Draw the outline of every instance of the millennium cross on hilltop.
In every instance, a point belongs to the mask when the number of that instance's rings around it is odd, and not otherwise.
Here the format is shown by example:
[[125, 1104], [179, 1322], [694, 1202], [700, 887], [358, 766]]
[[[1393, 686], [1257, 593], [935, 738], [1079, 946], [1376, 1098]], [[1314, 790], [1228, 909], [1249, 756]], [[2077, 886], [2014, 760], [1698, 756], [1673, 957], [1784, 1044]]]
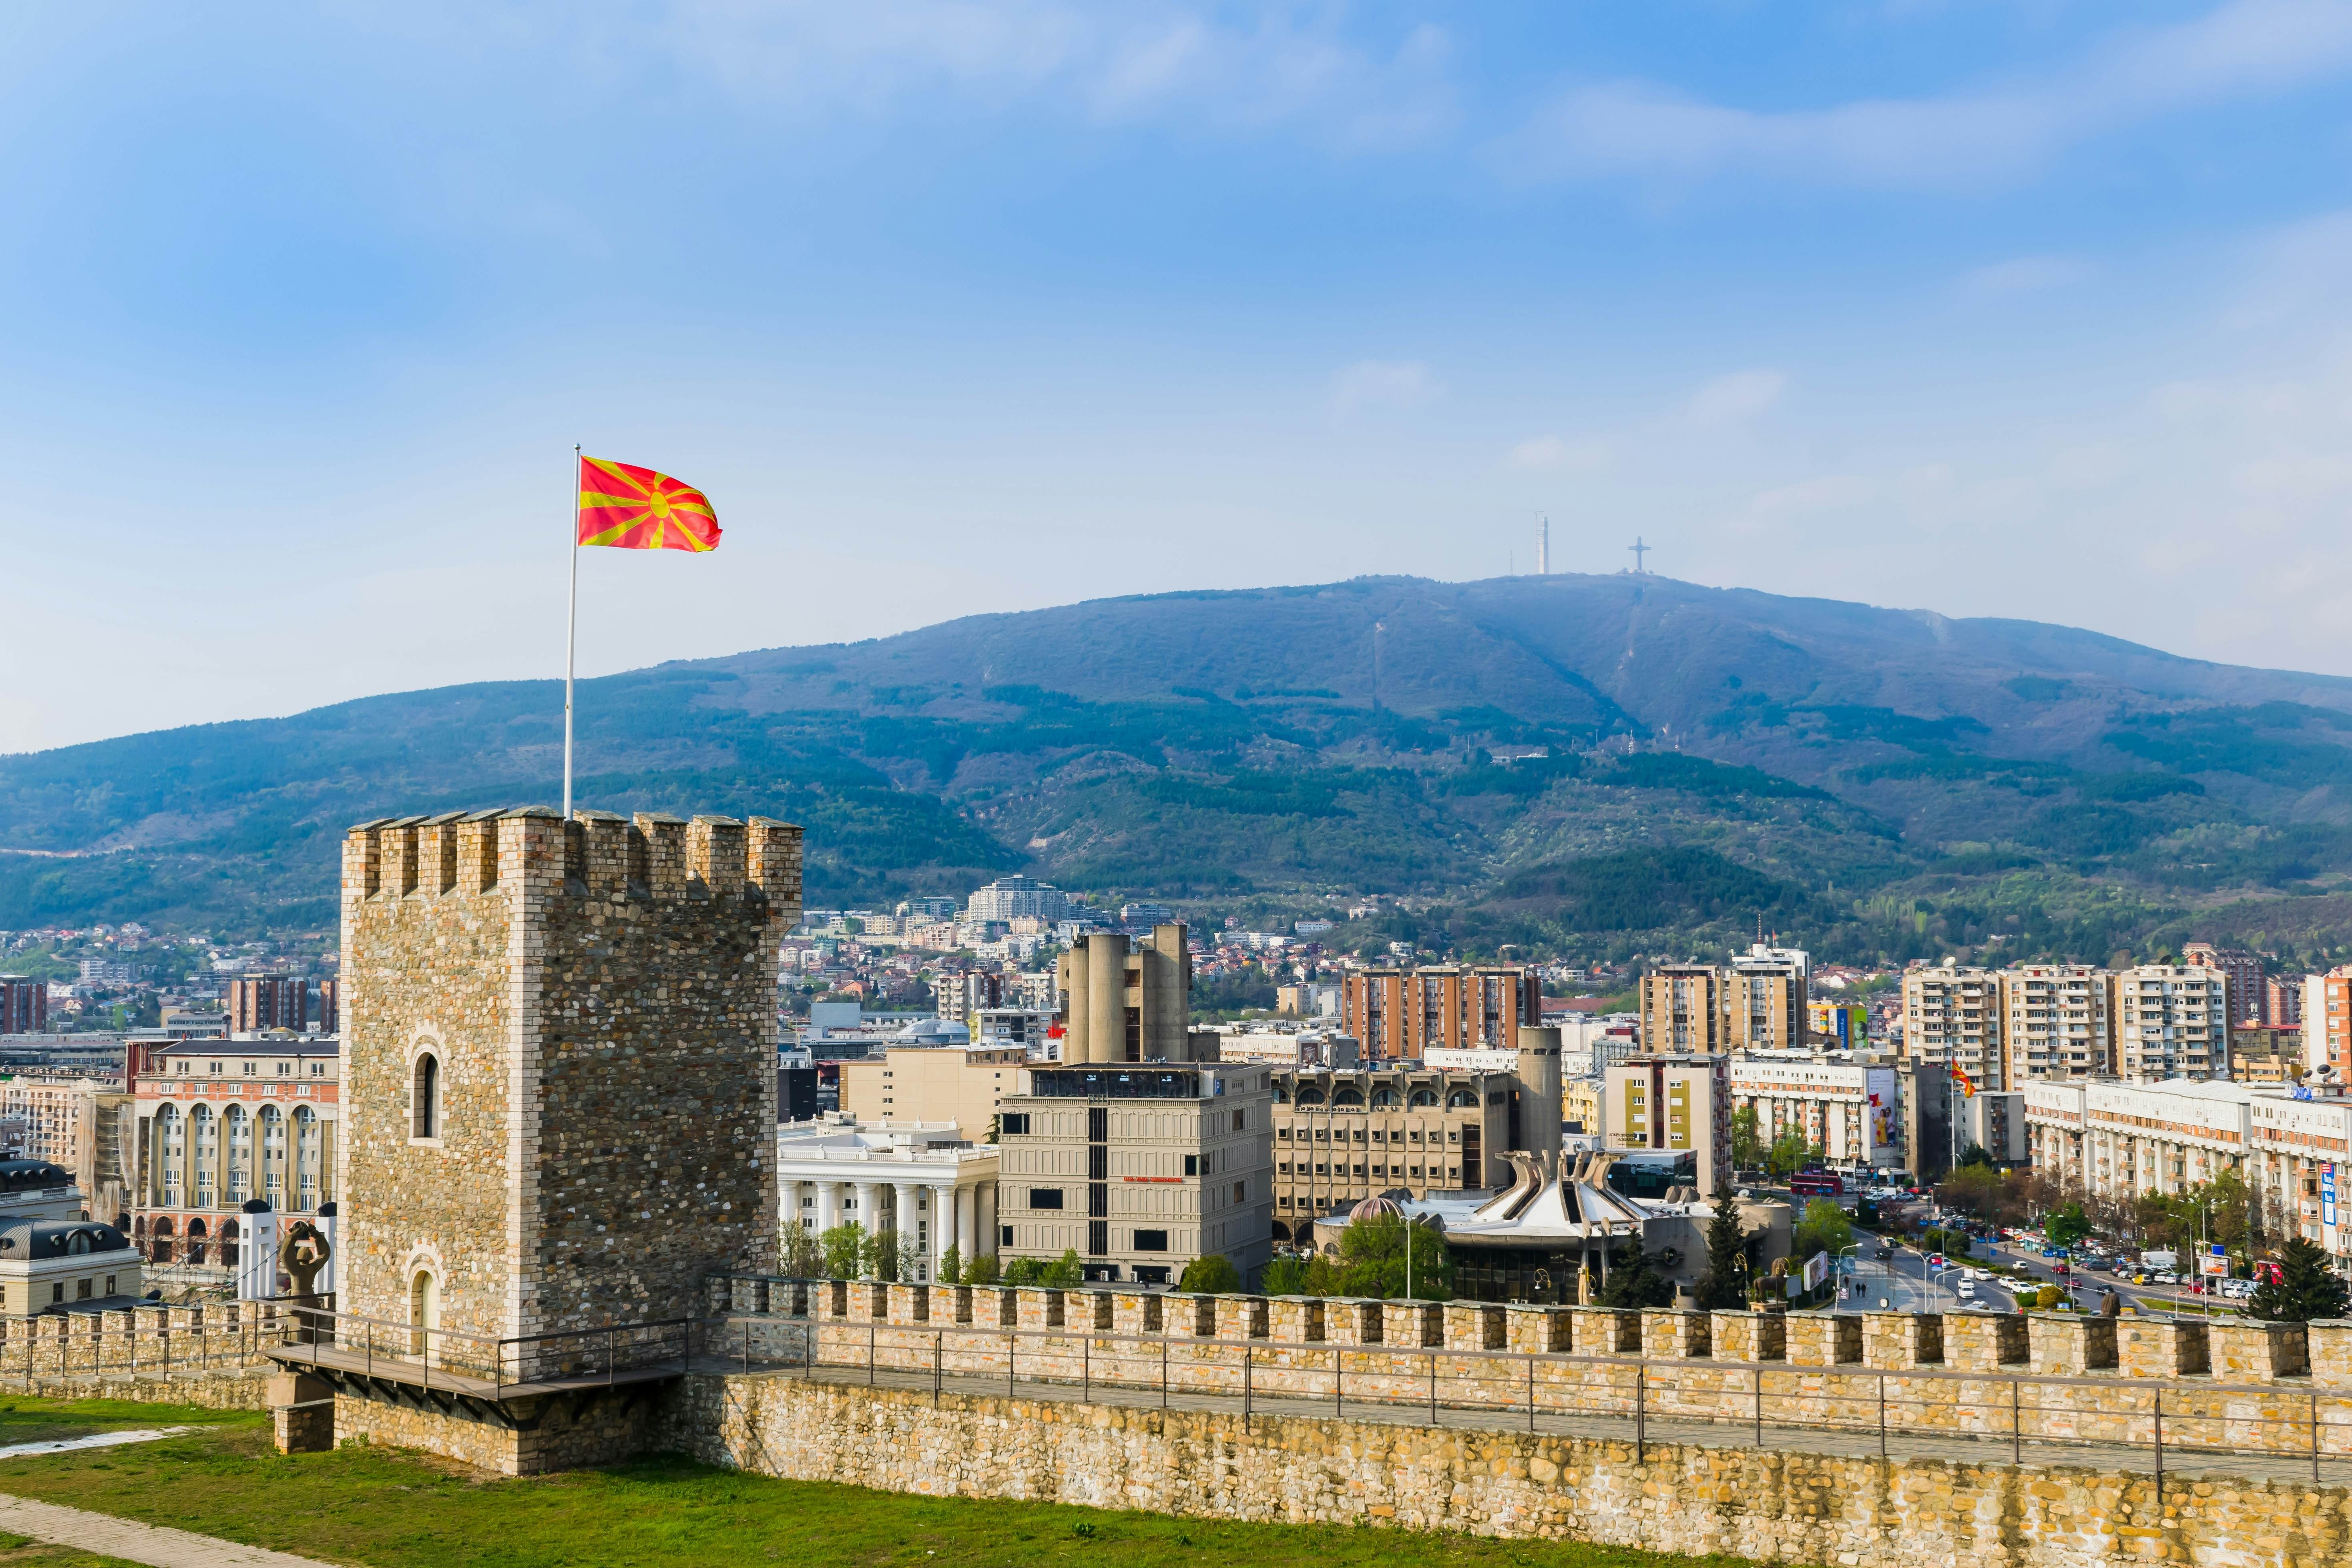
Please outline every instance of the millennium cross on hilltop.
[[1627, 547], [1631, 552], [1636, 555], [1636, 565], [1635, 570], [1637, 574], [1645, 572], [1644, 557], [1648, 550], [1653, 549], [1643, 542], [1640, 535], [1634, 545]]

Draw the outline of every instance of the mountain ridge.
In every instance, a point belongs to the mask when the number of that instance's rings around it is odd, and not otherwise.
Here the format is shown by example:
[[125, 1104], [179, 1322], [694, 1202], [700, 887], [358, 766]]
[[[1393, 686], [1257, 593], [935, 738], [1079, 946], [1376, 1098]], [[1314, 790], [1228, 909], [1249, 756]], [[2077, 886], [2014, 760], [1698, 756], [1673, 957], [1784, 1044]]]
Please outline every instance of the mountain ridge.
[[[762, 810], [808, 821], [813, 900], [870, 901], [1019, 868], [1125, 893], [1302, 906], [1349, 889], [1409, 894], [1533, 942], [1575, 942], [1574, 909], [1632, 909], [1642, 887], [1757, 887], [1690, 860], [1693, 850], [1794, 889], [1829, 937], [1876, 951], [2030, 931], [2036, 918], [2136, 942], [2244, 904], [2301, 944], [2340, 944], [2332, 889], [2352, 862], [2352, 679], [2217, 664], [2074, 627], [1767, 595], [1625, 573], [1442, 582], [1399, 576], [1255, 589], [1181, 591], [969, 616], [863, 642], [785, 646], [663, 664], [580, 683], [579, 799], [610, 808]], [[355, 699], [275, 720], [226, 721], [0, 758], [0, 847], [76, 857], [0, 855], [0, 928], [108, 917], [273, 925], [332, 923], [332, 842], [350, 820], [550, 796], [560, 772], [560, 683], [503, 680]], [[1675, 901], [1643, 941], [1696, 942], [1721, 923], [1724, 895]], [[1563, 889], [1553, 921], [1503, 884], [1530, 868], [1592, 864], [1518, 886]], [[1897, 919], [1906, 895], [1964, 912]], [[1680, 855], [1635, 875], [1623, 857]]]

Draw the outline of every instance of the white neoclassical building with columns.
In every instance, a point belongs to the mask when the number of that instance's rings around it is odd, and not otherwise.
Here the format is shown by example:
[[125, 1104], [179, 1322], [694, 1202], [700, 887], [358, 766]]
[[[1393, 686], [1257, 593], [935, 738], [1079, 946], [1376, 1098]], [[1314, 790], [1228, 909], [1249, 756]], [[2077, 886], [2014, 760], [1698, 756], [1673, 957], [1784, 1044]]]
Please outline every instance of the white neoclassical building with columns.
[[779, 1221], [815, 1235], [848, 1221], [912, 1241], [919, 1258], [917, 1281], [932, 1280], [939, 1261], [951, 1247], [964, 1259], [996, 1254], [998, 1151], [994, 1145], [971, 1143], [955, 1122], [887, 1122], [830, 1119], [786, 1124], [778, 1129]]

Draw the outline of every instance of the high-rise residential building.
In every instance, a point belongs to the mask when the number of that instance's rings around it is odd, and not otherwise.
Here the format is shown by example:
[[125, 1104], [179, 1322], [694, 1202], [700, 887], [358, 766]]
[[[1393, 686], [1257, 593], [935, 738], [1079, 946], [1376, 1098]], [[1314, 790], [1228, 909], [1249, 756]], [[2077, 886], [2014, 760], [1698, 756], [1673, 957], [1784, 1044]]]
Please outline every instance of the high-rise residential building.
[[1998, 972], [1979, 967], [1948, 965], [1908, 971], [1904, 979], [1905, 1054], [1916, 1059], [1946, 1061], [1981, 1089], [2008, 1088], [2003, 1075], [2001, 986]]
[[2111, 995], [2106, 971], [2087, 964], [2022, 964], [2000, 972], [2001, 1071], [1991, 1088], [2014, 1089], [2031, 1081], [2102, 1078], [2112, 1075]]
[[1540, 1023], [1541, 983], [1538, 972], [1521, 966], [1440, 965], [1404, 969], [1354, 970], [1345, 977], [1340, 998], [1341, 1029], [1360, 1040], [1367, 1060], [1420, 1059], [1429, 1049], [1515, 1049], [1518, 1029]]
[[2274, 1026], [2293, 1026], [2302, 1025], [2304, 1015], [2303, 1005], [2304, 988], [2302, 976], [2273, 975], [2264, 978], [2264, 1005], [2262, 1021]]
[[1026, 917], [1052, 923], [1068, 918], [1070, 903], [1066, 895], [1050, 884], [1039, 882], [1022, 875], [1001, 879], [973, 892], [966, 903], [965, 919], [971, 922], [1005, 922]]
[[322, 1035], [339, 1035], [341, 1031], [340, 1003], [340, 980], [329, 977], [319, 982], [319, 1002], [317, 1032]]
[[1271, 1068], [1255, 1064], [1123, 1065], [1114, 1062], [1028, 1068], [1026, 1092], [1003, 1102], [998, 1183], [999, 1256], [1051, 1260], [1076, 1250], [1088, 1281], [1172, 1284], [1193, 1258], [1223, 1254], [1249, 1285], [1270, 1255], [1274, 1205]]
[[44, 1033], [47, 1028], [47, 983], [20, 975], [0, 975], [0, 1035]]
[[1148, 938], [1132, 939], [1122, 933], [1089, 933], [1058, 960], [1059, 990], [1066, 998], [1066, 1019], [1061, 1058], [1065, 1064], [1187, 1060], [1189, 1057], [1191, 964], [1186, 928], [1181, 923], [1158, 926]]
[[2227, 983], [2220, 971], [2199, 966], [2150, 964], [2115, 972], [2111, 978], [2115, 1074], [2127, 1083], [2154, 1083], [2178, 1078], [2203, 1080], [2229, 1079]]
[[1808, 1042], [1808, 994], [1811, 969], [1809, 954], [1801, 950], [1772, 948], [1760, 942], [1732, 960], [1726, 981], [1730, 1047], [1737, 1050], [1788, 1050], [1803, 1048]]
[[308, 983], [299, 977], [248, 975], [236, 978], [230, 983], [227, 1010], [230, 1033], [247, 1034], [283, 1028], [300, 1034], [308, 1030]]
[[1705, 1194], [1715, 1193], [1718, 1180], [1731, 1180], [1731, 1058], [1725, 1054], [1644, 1052], [1606, 1068], [1603, 1098], [1606, 1149], [1658, 1151], [1689, 1155], [1688, 1182]]
[[2268, 996], [2261, 960], [2257, 954], [2242, 950], [2220, 948], [2210, 942], [2190, 942], [2183, 945], [2182, 953], [2188, 963], [2221, 972], [2227, 983], [2227, 1023], [2269, 1022], [2263, 1007]]
[[1661, 965], [1644, 974], [1640, 985], [1641, 1042], [1644, 1052], [1713, 1053], [1728, 1049], [1727, 986], [1724, 973], [1711, 964]]
[[2326, 1069], [2332, 1080], [2339, 1084], [2352, 1082], [2352, 1037], [2347, 1037], [2347, 1017], [2352, 1017], [2352, 966], [2339, 966], [2326, 973], [2305, 976], [2302, 996], [2302, 1017], [2305, 1070], [2316, 1072]]
[[998, 972], [976, 970], [959, 974], [940, 974], [934, 981], [938, 1016], [967, 1024], [970, 1027], [979, 1012], [1005, 1005], [1004, 976]]

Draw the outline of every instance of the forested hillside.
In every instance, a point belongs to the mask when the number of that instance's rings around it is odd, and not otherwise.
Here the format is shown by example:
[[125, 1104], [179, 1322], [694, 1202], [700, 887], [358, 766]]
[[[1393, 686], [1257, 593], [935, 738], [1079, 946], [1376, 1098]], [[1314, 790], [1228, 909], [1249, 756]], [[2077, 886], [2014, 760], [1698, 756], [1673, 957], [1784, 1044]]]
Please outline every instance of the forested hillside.
[[[1854, 958], [1979, 950], [2102, 957], [2211, 931], [2315, 957], [2352, 941], [2352, 681], [2208, 664], [2063, 627], [1782, 598], [1624, 574], [1443, 584], [1410, 579], [1123, 599], [964, 620], [856, 645], [767, 650], [583, 683], [580, 800], [604, 808], [782, 814], [810, 828], [812, 902], [871, 903], [1023, 868], [1067, 885], [1270, 916], [1364, 891], [1404, 895], [1406, 910], [1349, 934], [1613, 952], [1682, 951], [1765, 924]], [[0, 760], [1, 929], [123, 918], [223, 929], [323, 929], [333, 921], [333, 844], [345, 824], [373, 816], [553, 800], [560, 782], [561, 687], [540, 681], [372, 697], [280, 720], [200, 726]]]

